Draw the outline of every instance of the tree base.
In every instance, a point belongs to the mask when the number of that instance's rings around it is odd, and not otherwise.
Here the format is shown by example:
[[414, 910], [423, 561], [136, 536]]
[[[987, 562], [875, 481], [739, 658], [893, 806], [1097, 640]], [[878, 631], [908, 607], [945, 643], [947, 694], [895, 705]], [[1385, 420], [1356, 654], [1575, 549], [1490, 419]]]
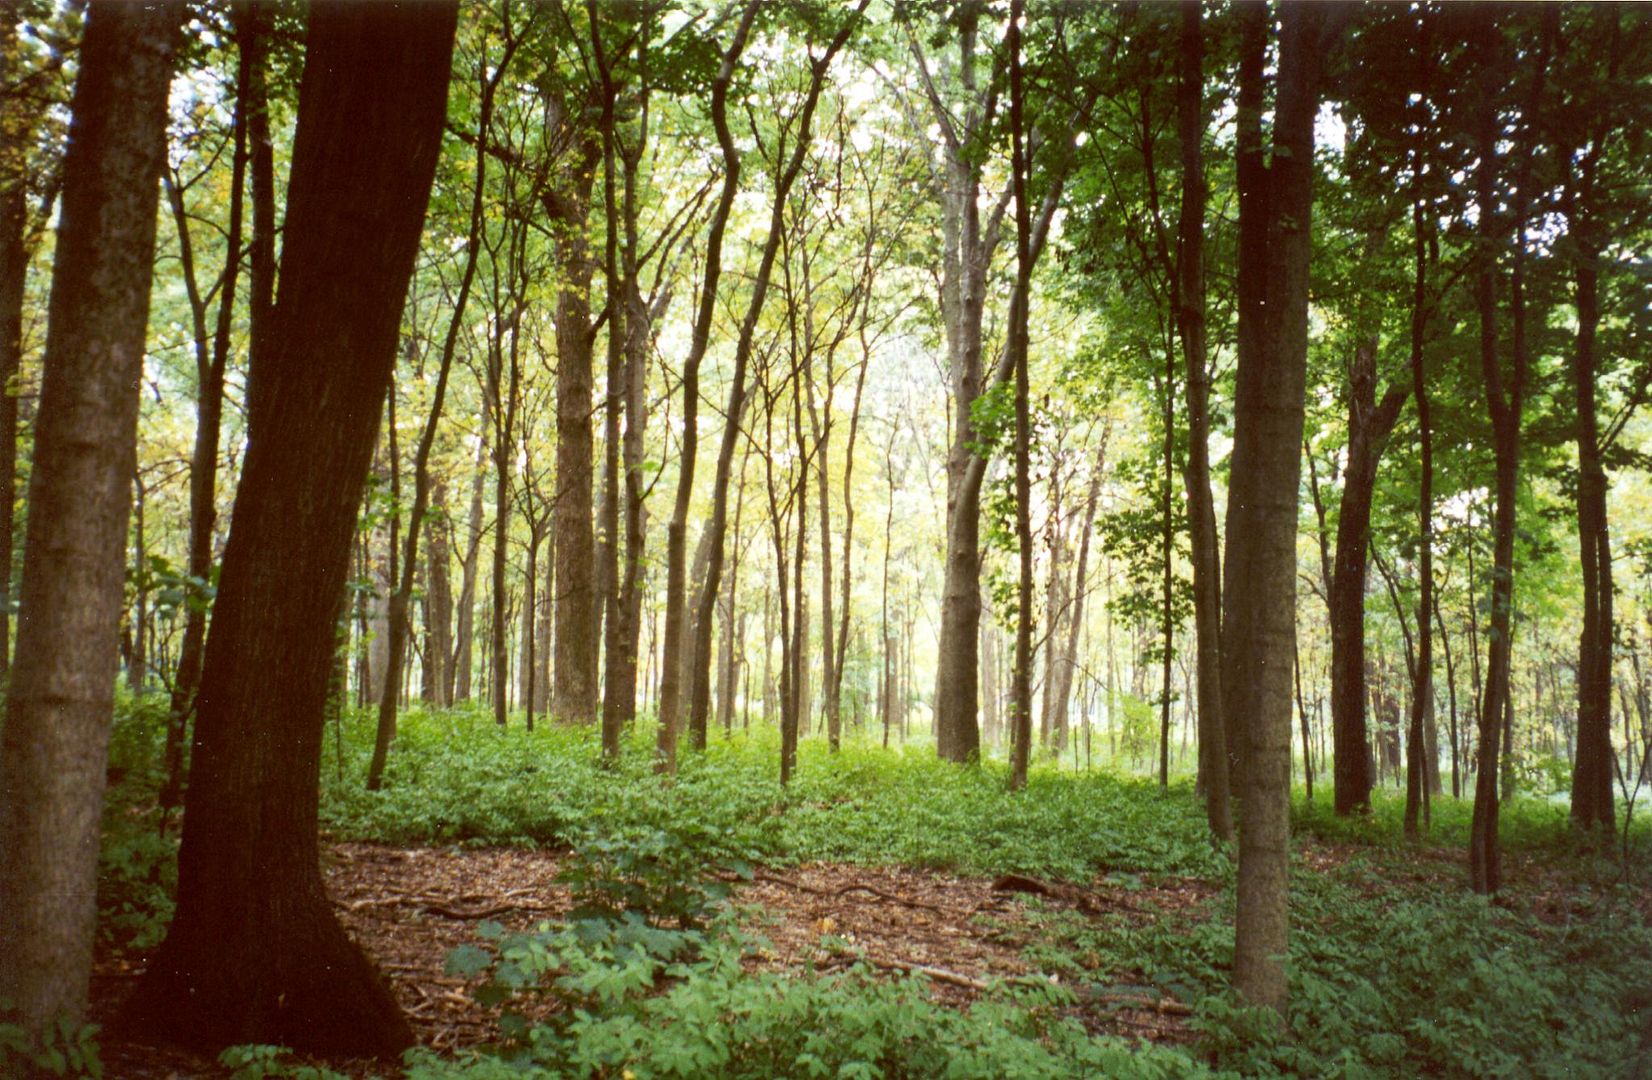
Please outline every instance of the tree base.
[[321, 1056], [394, 1058], [414, 1043], [413, 1033], [376, 969], [327, 909], [306, 903], [305, 910], [286, 912], [280, 926], [239, 927], [233, 935], [211, 914], [189, 921], [182, 914], [118, 1017], [117, 1029], [136, 1041], [174, 1044], [211, 1054], [238, 1044], [278, 1045]]

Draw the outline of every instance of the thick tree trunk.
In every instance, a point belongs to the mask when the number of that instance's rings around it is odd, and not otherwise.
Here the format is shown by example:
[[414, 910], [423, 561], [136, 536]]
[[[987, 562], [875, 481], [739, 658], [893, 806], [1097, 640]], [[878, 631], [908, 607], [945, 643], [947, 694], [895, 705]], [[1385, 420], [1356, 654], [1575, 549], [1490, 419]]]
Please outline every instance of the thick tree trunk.
[[[1313, 119], [1316, 113], [1325, 9], [1304, 5], [1283, 8], [1273, 160], [1267, 168], [1268, 206], [1261, 347], [1240, 360], [1227, 543], [1224, 626], [1226, 711], [1245, 735], [1234, 984], [1250, 1003], [1284, 1012], [1288, 990], [1286, 974], [1292, 673], [1294, 645], [1297, 509], [1306, 378], [1308, 276], [1311, 248]], [[1251, 80], [1259, 76], [1266, 33], [1265, 8], [1247, 12], [1241, 61]], [[1241, 307], [1241, 319], [1255, 319], [1261, 312]], [[1246, 108], [1259, 105], [1259, 95], [1251, 93]], [[1259, 118], [1241, 117], [1241, 129]]]
[[562, 722], [584, 724], [597, 720], [601, 608], [599, 604], [597, 552], [593, 524], [593, 337], [590, 296], [594, 265], [585, 233], [596, 165], [601, 156], [598, 143], [588, 140], [576, 153], [577, 160], [560, 195], [561, 211], [556, 245], [561, 281], [556, 313], [557, 373], [556, 499], [553, 507], [556, 590], [552, 598], [554, 612], [553, 711]]
[[78, 1023], [85, 1008], [94, 939], [96, 868], [124, 584], [124, 556], [136, 455], [136, 426], [155, 240], [159, 174], [164, 160], [167, 95], [182, 5], [94, 3], [89, 8], [73, 102], [48, 316], [47, 344], [29, 490], [21, 621], [0, 739], [0, 999], [9, 1003], [2, 1017], [37, 1038], [58, 1018]]
[[[279, 302], [270, 333], [253, 356], [248, 444], [197, 703], [196, 745], [179, 866], [178, 908], [171, 930], [127, 1006], [125, 1023], [146, 1037], [210, 1049], [238, 1043], [273, 1043], [328, 1054], [395, 1054], [411, 1043], [411, 1032], [369, 961], [344, 933], [329, 905], [318, 866], [317, 794], [322, 722], [353, 533], [381, 404], [393, 374], [399, 321], [439, 150], [457, 4], [429, 4], [406, 10], [363, 4], [312, 7], [288, 199]], [[303, 589], [273, 588], [275, 581], [303, 581]]]

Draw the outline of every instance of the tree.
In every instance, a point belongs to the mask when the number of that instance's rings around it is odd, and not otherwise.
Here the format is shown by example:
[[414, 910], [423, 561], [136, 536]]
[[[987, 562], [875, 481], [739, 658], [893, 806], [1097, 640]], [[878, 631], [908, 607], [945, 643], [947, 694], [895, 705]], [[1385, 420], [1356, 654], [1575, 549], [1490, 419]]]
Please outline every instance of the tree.
[[1177, 324], [1186, 370], [1188, 453], [1184, 474], [1193, 565], [1199, 735], [1199, 775], [1212, 834], [1225, 841], [1233, 835], [1225, 724], [1222, 713], [1221, 654], [1221, 587], [1219, 541], [1210, 486], [1209, 435], [1209, 376], [1206, 353], [1206, 326], [1204, 244], [1206, 189], [1202, 152], [1206, 121], [1203, 97], [1203, 36], [1200, 5], [1183, 5], [1178, 78], [1178, 126], [1181, 149], [1182, 201], [1177, 253]]
[[377, 5], [317, 4], [311, 10], [282, 250], [279, 295], [268, 337], [255, 341], [248, 396], [249, 440], [197, 698], [195, 750], [180, 859], [177, 916], [123, 1014], [124, 1023], [143, 1036], [207, 1048], [247, 1042], [276, 1043], [334, 1054], [392, 1054], [410, 1043], [410, 1032], [369, 961], [343, 932], [329, 906], [319, 872], [316, 813], [322, 722], [355, 520], [397, 351], [398, 327], [439, 149], [457, 4], [426, 4], [408, 10]]
[[1322, 55], [1331, 42], [1325, 8], [1293, 4], [1282, 9], [1272, 161], [1264, 163], [1261, 128], [1262, 84], [1269, 15], [1264, 6], [1240, 9], [1239, 155], [1241, 236], [1262, 242], [1239, 266], [1241, 332], [1224, 588], [1224, 684], [1226, 716], [1243, 734], [1240, 843], [1234, 984], [1251, 1003], [1284, 1012], [1288, 989], [1284, 960], [1288, 928], [1289, 798], [1298, 485], [1305, 398], [1314, 129]]
[[8, 1018], [36, 1037], [56, 1018], [78, 1021], [84, 1010], [92, 960], [98, 845], [123, 590], [124, 551], [135, 463], [139, 384], [147, 326], [160, 171], [165, 149], [166, 101], [183, 5], [98, 2], [89, 6], [74, 94], [49, 308], [47, 345], [30, 484], [19, 632], [0, 745], [0, 1001], [10, 1002]]

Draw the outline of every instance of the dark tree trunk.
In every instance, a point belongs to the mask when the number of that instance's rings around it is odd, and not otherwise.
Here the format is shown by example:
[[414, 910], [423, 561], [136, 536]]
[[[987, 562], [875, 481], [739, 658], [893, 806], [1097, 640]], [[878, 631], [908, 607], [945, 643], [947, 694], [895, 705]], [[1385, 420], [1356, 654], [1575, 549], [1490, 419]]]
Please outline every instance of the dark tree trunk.
[[1033, 589], [1034, 552], [1031, 525], [1031, 493], [1028, 312], [1033, 261], [1030, 242], [1031, 218], [1027, 191], [1029, 166], [1024, 125], [1024, 101], [1021, 43], [1022, 0], [1012, 0], [1007, 43], [1010, 55], [1010, 124], [1012, 136], [1012, 180], [1015, 202], [1016, 282], [1012, 297], [1008, 333], [1015, 374], [1015, 466], [1016, 530], [1018, 549], [1018, 605], [1010, 718], [1014, 735], [1010, 788], [1019, 791], [1027, 782], [1032, 737]]
[[[293, 156], [279, 300], [269, 335], [254, 347], [248, 444], [197, 702], [195, 749], [180, 859], [177, 917], [124, 1012], [126, 1025], [143, 1036], [213, 1050], [231, 1044], [264, 1043], [336, 1055], [389, 1055], [411, 1044], [411, 1033], [375, 969], [338, 925], [318, 869], [317, 799], [322, 723], [352, 539], [380, 410], [393, 373], [398, 326], [439, 150], [457, 4], [428, 4], [409, 9], [341, 4], [312, 7]], [[304, 581], [303, 589], [272, 588], [274, 581]]]
[[[7, 136], [0, 144], [0, 679], [9, 674], [17, 464], [18, 398], [12, 388], [21, 366], [24, 301], [31, 246], [29, 242], [29, 163], [27, 156], [30, 104], [7, 88], [0, 88], [0, 128]], [[19, 8], [9, 6], [0, 16], [0, 63], [9, 68], [19, 54], [18, 27]]]
[[1573, 359], [1579, 465], [1577, 515], [1584, 604], [1577, 679], [1577, 746], [1572, 781], [1570, 814], [1573, 822], [1583, 829], [1599, 828], [1610, 837], [1616, 826], [1612, 785], [1614, 756], [1610, 735], [1614, 592], [1607, 510], [1607, 487], [1596, 395], [1597, 361], [1596, 339], [1600, 321], [1598, 266], [1603, 245], [1591, 217], [1595, 162], [1593, 154], [1584, 161], [1579, 191], [1568, 205], [1568, 219], [1576, 247], [1573, 272], [1578, 323]]
[[125, 547], [136, 460], [136, 426], [155, 241], [158, 182], [164, 158], [167, 93], [182, 12], [180, 4], [93, 3], [89, 8], [73, 102], [48, 315], [46, 352], [28, 497], [21, 621], [0, 739], [0, 999], [10, 1003], [2, 1017], [37, 1038], [59, 1017], [77, 1023], [84, 1012], [92, 957], [99, 833], [124, 587]]
[[[1502, 241], [1497, 174], [1502, 159], [1497, 146], [1503, 137], [1498, 98], [1489, 81], [1482, 86], [1477, 111], [1479, 165], [1476, 170], [1476, 203], [1479, 216], [1476, 303], [1480, 323], [1479, 352], [1494, 441], [1496, 492], [1489, 642], [1484, 691], [1480, 702], [1478, 770], [1469, 852], [1471, 886], [1479, 894], [1496, 893], [1501, 885], [1499, 839], [1499, 766], [1512, 707], [1510, 692], [1512, 648], [1514, 559], [1520, 443], [1525, 383], [1529, 365], [1524, 288], [1525, 232], [1534, 149], [1530, 129], [1536, 126], [1556, 12], [1544, 20], [1543, 40], [1530, 62], [1530, 98], [1521, 110], [1528, 128], [1512, 199], [1512, 263], [1510, 297], [1512, 369], [1506, 374], [1500, 357], [1496, 307], [1498, 249]], [[1473, 52], [1488, 72], [1497, 70], [1502, 39], [1495, 12], [1485, 11], [1478, 16]]]
[[1375, 396], [1376, 339], [1372, 337], [1359, 342], [1349, 369], [1347, 462], [1337, 532], [1329, 609], [1332, 628], [1331, 697], [1332, 709], [1334, 810], [1341, 815], [1369, 808], [1372, 781], [1366, 756], [1365, 601], [1371, 514], [1378, 464], [1410, 388], [1399, 382], [1389, 387], [1379, 403]]
[[[1244, 733], [1234, 984], [1250, 1003], [1283, 1012], [1287, 996], [1286, 972], [1292, 674], [1295, 631], [1297, 505], [1305, 399], [1313, 161], [1312, 148], [1326, 9], [1302, 5], [1283, 8], [1272, 163], [1266, 167], [1265, 189], [1241, 187], [1242, 201], [1268, 190], [1263, 260], [1245, 269], [1264, 272], [1259, 306], [1241, 308], [1241, 320], [1263, 319], [1239, 365], [1227, 541], [1224, 626], [1226, 715]], [[1247, 90], [1240, 130], [1258, 127], [1259, 85], [1267, 32], [1266, 9], [1247, 10], [1241, 63]]]
[[1203, 102], [1203, 40], [1200, 5], [1188, 4], [1182, 10], [1178, 113], [1183, 183], [1178, 255], [1178, 326], [1185, 362], [1189, 448], [1184, 480], [1187, 490], [1193, 577], [1196, 648], [1200, 785], [1212, 834], [1225, 841], [1233, 836], [1226, 729], [1222, 714], [1220, 545], [1210, 484], [1209, 439], [1209, 374], [1207, 366], [1203, 240], [1206, 200], [1203, 152], [1205, 113]]
[[1416, 655], [1412, 679], [1412, 694], [1407, 743], [1407, 770], [1404, 830], [1408, 839], [1418, 836], [1419, 811], [1426, 815], [1428, 793], [1426, 759], [1435, 749], [1425, 737], [1425, 721], [1432, 719], [1433, 683], [1433, 648], [1431, 613], [1433, 609], [1433, 434], [1424, 360], [1425, 333], [1427, 324], [1427, 243], [1423, 203], [1417, 200], [1413, 206], [1415, 258], [1413, 300], [1411, 318], [1410, 367], [1418, 417], [1421, 460], [1418, 497], [1419, 559], [1418, 566], [1419, 594], [1416, 624]]

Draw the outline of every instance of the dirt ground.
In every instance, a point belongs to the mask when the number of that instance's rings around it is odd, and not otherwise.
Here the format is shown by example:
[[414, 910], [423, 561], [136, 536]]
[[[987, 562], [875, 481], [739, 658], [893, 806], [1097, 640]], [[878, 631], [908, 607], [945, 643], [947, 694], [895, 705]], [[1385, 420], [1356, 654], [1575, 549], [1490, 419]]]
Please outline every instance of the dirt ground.
[[[735, 890], [735, 902], [754, 912], [753, 926], [773, 947], [750, 961], [756, 967], [829, 971], [861, 961], [894, 975], [911, 971], [927, 976], [936, 999], [964, 1007], [997, 978], [1033, 976], [1021, 954], [1035, 933], [1028, 908], [1148, 919], [1167, 910], [1205, 903], [1215, 890], [1196, 878], [1126, 891], [1099, 881], [1088, 888], [1010, 876], [994, 880], [906, 869], [812, 864], [780, 870], [761, 869]], [[556, 880], [563, 859], [560, 853], [512, 849], [399, 848], [369, 843], [337, 843], [324, 852], [324, 873], [340, 918], [382, 970], [422, 1044], [444, 1053], [491, 1040], [493, 1015], [470, 998], [467, 981], [443, 972], [448, 952], [475, 939], [479, 922], [492, 919], [513, 932], [565, 916], [572, 901]], [[1077, 1010], [1090, 1029], [1161, 1041], [1185, 1041], [1187, 1008], [1182, 1002], [1123, 994], [1090, 997]], [[114, 1080], [179, 1080], [228, 1074], [211, 1060], [172, 1050], [104, 1040], [105, 1075]], [[104, 956], [98, 962], [93, 982], [93, 1019], [107, 1021], [142, 970], [142, 957]], [[350, 1075], [386, 1074], [383, 1062], [327, 1063]]]

